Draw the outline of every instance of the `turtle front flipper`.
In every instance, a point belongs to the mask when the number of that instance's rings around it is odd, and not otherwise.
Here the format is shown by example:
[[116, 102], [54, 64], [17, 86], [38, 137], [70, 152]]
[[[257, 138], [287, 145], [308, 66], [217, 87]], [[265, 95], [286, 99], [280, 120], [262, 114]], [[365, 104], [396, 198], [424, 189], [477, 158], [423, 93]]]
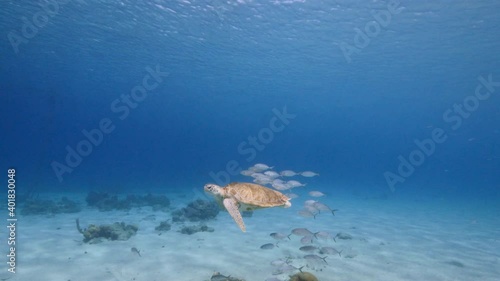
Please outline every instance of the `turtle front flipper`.
[[238, 202], [235, 200], [231, 198], [227, 198], [223, 200], [223, 202], [224, 206], [227, 210], [231, 216], [238, 225], [243, 232], [247, 232], [240, 212], [239, 211], [238, 206]]

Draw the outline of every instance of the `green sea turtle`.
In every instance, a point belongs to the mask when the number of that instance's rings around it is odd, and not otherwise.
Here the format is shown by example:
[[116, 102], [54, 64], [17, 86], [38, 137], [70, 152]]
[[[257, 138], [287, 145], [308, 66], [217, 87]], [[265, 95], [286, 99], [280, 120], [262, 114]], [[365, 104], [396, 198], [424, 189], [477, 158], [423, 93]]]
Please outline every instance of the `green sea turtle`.
[[225, 208], [244, 233], [246, 230], [240, 211], [251, 211], [262, 208], [278, 207], [279, 206], [287, 208], [291, 206], [290, 198], [279, 192], [260, 185], [249, 183], [243, 183], [233, 182], [224, 187], [213, 184], [206, 184], [204, 187], [205, 192], [212, 194], [216, 199], [220, 206]]

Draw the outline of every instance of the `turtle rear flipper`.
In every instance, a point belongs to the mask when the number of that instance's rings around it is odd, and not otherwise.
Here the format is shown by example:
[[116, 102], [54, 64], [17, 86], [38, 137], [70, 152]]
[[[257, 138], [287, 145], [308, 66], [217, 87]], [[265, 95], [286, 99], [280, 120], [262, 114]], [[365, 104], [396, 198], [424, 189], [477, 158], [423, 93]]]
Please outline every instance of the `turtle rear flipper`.
[[229, 198], [227, 198], [223, 200], [223, 202], [224, 206], [227, 210], [231, 216], [238, 225], [243, 232], [246, 232], [245, 224], [244, 223], [240, 212], [239, 211], [238, 203], [235, 199]]

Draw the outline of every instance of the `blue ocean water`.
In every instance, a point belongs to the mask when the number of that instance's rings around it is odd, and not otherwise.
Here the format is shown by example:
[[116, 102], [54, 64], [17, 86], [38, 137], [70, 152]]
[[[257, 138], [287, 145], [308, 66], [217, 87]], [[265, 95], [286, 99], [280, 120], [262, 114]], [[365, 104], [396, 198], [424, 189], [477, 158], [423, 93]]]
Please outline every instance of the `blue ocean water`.
[[239, 172], [257, 163], [264, 163], [278, 170], [313, 171], [321, 176], [307, 179], [308, 185], [332, 195], [343, 194], [363, 198], [382, 198], [396, 201], [405, 198], [443, 199], [445, 203], [468, 201], [485, 202], [484, 207], [497, 205], [500, 199], [500, 38], [497, 31], [500, 22], [498, 1], [395, 1], [224, 0], [148, 1], [60, 0], [22, 1], [6, 0], [0, 12], [1, 102], [0, 174], [7, 181], [7, 169], [16, 169], [17, 193], [72, 192], [102, 191], [122, 194], [153, 191], [191, 193], [210, 181], [224, 186], [231, 181], [252, 181]]
[[[225, 170], [228, 161], [235, 160], [242, 169], [259, 162], [284, 168], [314, 170], [321, 174], [320, 183], [341, 189], [336, 183], [345, 183], [390, 193], [384, 172], [389, 171], [398, 175], [399, 155], [407, 159], [412, 151], [419, 149], [414, 140], [430, 139], [434, 128], [443, 128], [446, 140], [435, 148], [410, 175], [394, 184], [399, 193], [412, 188], [417, 192], [445, 190], [458, 196], [472, 193], [476, 196], [498, 195], [500, 152], [498, 120], [498, 83], [491, 90], [491, 95], [483, 100], [467, 100], [481, 83], [477, 77], [499, 81], [499, 40], [494, 31], [500, 20], [495, 12], [499, 5], [494, 1], [456, 2], [437, 1], [374, 1], [370, 3], [337, 1], [104, 1], [5, 1], [1, 24], [4, 35], [1, 41], [2, 59], [2, 170], [12, 167], [18, 168], [19, 182], [36, 190], [104, 188], [114, 185], [121, 189], [155, 186], [179, 189], [185, 184], [200, 185], [214, 180], [209, 173]], [[74, 163], [66, 163], [67, 147], [76, 150], [79, 142], [88, 139], [81, 131], [98, 129], [100, 121], [107, 118], [115, 129], [92, 147], [89, 155]], [[239, 145], [269, 126], [274, 110], [285, 111], [294, 116], [283, 129], [256, 145]], [[162, 72], [154, 87], [130, 107], [123, 101], [151, 70]], [[463, 116], [453, 107], [468, 101], [470, 105]], [[66, 167], [53, 168], [55, 161]], [[443, 116], [447, 110], [452, 110], [447, 119]]]

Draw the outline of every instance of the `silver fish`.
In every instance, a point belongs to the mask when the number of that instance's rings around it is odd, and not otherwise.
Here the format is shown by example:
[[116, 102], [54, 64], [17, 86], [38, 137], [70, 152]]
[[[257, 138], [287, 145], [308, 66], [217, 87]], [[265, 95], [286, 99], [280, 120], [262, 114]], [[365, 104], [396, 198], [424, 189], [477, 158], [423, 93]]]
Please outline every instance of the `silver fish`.
[[273, 181], [272, 186], [272, 187], [278, 190], [282, 191], [290, 189], [291, 188], [287, 186], [287, 185], [279, 183], [274, 183]]
[[335, 212], [339, 210], [337, 209], [332, 209], [326, 205], [320, 202], [318, 202], [316, 201], [313, 205], [315, 208], [321, 211], [328, 211], [335, 215]]
[[289, 264], [281, 266], [274, 271], [273, 272], [272, 274], [275, 275], [277, 275], [293, 271], [297, 270], [302, 271], [303, 266], [299, 268], [295, 267], [296, 266], [288, 265]]
[[281, 259], [277, 259], [279, 260], [275, 260], [270, 263], [271, 265], [276, 266], [281, 266], [287, 263], [285, 262], [287, 261], [285, 261]]
[[265, 164], [259, 163], [256, 164], [249, 168], [250, 170], [259, 171], [259, 172], [262, 171], [268, 170], [274, 168], [272, 167], [271, 167]]
[[336, 249], [332, 247], [322, 247], [319, 252], [321, 254], [339, 254], [337, 255], [341, 256], [342, 251], [343, 250], [339, 251]]
[[313, 197], [321, 197], [325, 195], [325, 194], [319, 191], [310, 191], [308, 194]]
[[306, 184], [303, 184], [297, 181], [293, 180], [289, 181], [288, 182], [287, 180], [286, 185], [291, 188], [298, 187], [306, 186]]
[[277, 173], [278, 172], [273, 171], [265, 171], [264, 174], [269, 177], [272, 178], [277, 178], [281, 176]]
[[255, 171], [249, 170], [243, 170], [239, 173], [242, 175], [247, 176], [251, 176], [254, 172], [255, 174]]
[[313, 252], [317, 250], [318, 248], [314, 246], [303, 246], [298, 249], [305, 252]]
[[298, 213], [301, 216], [307, 218], [311, 218], [309, 217], [315, 218], [316, 216], [316, 214], [308, 210], [302, 209], [303, 210], [299, 210]]
[[135, 253], [141, 257], [140, 250], [139, 251], [136, 247], [132, 247], [131, 250], [131, 252]]
[[290, 177], [298, 175], [299, 174], [291, 170], [283, 170], [285, 171], [281, 171], [280, 174], [281, 176]]
[[314, 234], [306, 228], [296, 228], [292, 230], [292, 234], [299, 236], [303, 236], [312, 235]]
[[304, 259], [313, 261], [317, 261], [322, 260], [327, 264], [328, 264], [325, 259], [327, 258], [327, 256], [323, 257], [317, 256], [319, 255], [311, 254], [310, 255], [306, 255], [305, 254]]
[[306, 200], [304, 203], [305, 206], [315, 206], [313, 205], [319, 201], [313, 200]]
[[314, 237], [318, 239], [322, 239], [326, 240], [331, 239], [335, 241], [336, 243], [335, 237], [331, 234], [328, 232], [324, 231], [320, 231], [315, 233], [314, 232]]
[[211, 281], [227, 281], [231, 279], [230, 274], [229, 276], [225, 276], [221, 274], [218, 272], [214, 272], [210, 280]]
[[275, 244], [270, 243], [266, 243], [268, 244], [265, 244], [261, 246], [260, 245], [260, 249], [265, 249], [265, 250], [269, 249], [273, 249], [275, 246]]
[[278, 240], [283, 240], [284, 238], [288, 238], [290, 241], [290, 235], [292, 234], [288, 235], [281, 233], [271, 233], [270, 236], [275, 239]]
[[305, 236], [300, 240], [301, 244], [309, 244], [313, 243], [314, 238], [313, 235], [309, 235]]
[[310, 177], [319, 176], [319, 174], [311, 171], [303, 171], [305, 172], [301, 172], [300, 174], [305, 177]]

